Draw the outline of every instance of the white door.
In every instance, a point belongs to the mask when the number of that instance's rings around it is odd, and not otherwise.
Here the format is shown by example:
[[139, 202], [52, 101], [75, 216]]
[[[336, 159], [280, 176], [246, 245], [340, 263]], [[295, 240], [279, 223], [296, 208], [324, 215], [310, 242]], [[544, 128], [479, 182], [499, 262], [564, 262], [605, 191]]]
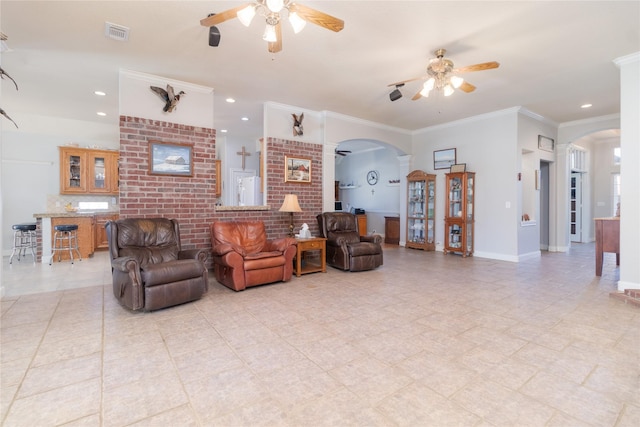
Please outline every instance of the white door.
[[572, 172], [570, 182], [570, 210], [569, 208], [570, 216], [570, 234], [572, 242], [582, 242], [582, 196], [582, 173]]

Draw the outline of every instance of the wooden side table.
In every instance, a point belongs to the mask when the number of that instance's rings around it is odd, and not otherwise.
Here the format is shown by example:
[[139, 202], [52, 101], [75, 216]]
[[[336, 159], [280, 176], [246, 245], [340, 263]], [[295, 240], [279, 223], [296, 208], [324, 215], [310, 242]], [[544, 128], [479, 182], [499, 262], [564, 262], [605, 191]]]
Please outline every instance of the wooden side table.
[[[326, 238], [320, 237], [314, 237], [310, 238], [296, 238], [297, 242], [296, 269], [295, 271], [297, 278], [304, 274], [315, 272], [326, 272]], [[311, 263], [305, 260], [304, 267], [302, 263], [303, 254], [308, 251], [319, 251], [319, 264], [315, 263]]]

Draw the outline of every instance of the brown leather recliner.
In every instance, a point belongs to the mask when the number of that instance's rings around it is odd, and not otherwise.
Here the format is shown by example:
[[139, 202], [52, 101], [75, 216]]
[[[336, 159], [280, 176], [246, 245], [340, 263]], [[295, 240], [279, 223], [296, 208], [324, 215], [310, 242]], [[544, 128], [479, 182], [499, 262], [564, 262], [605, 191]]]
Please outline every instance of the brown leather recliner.
[[383, 264], [382, 237], [376, 234], [360, 236], [358, 230], [357, 219], [354, 214], [343, 212], [326, 212], [316, 216], [322, 235], [327, 238], [326, 245], [326, 262], [333, 267], [350, 271], [361, 271], [375, 269]]
[[282, 281], [287, 281], [291, 279], [293, 271], [293, 260], [297, 251], [297, 240], [288, 237], [268, 240], [263, 221], [248, 222], [214, 222], [210, 228], [211, 233], [213, 269], [217, 281], [235, 291], [241, 291], [248, 287]]
[[106, 222], [106, 226], [111, 262], [114, 295], [122, 305], [132, 310], [151, 311], [199, 299], [208, 290], [208, 271], [205, 264], [208, 254], [205, 249], [194, 249], [182, 250], [180, 239], [179, 225], [176, 220], [163, 218], [129, 218]]

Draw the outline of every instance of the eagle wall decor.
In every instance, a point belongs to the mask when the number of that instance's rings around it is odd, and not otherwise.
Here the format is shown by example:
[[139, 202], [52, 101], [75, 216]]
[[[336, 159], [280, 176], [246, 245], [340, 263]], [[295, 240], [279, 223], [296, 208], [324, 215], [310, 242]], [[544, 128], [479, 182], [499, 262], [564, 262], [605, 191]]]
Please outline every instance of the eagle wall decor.
[[156, 86], [150, 86], [150, 89], [153, 91], [164, 101], [165, 105], [162, 111], [170, 113], [176, 108], [179, 101], [182, 95], [186, 95], [185, 91], [181, 91], [177, 94], [174, 93], [174, 89], [171, 85], [167, 84], [166, 90]]
[[304, 117], [304, 113], [301, 113], [299, 117], [294, 114], [292, 114], [294, 120], [293, 127], [293, 136], [303, 136], [303, 127], [302, 122]]

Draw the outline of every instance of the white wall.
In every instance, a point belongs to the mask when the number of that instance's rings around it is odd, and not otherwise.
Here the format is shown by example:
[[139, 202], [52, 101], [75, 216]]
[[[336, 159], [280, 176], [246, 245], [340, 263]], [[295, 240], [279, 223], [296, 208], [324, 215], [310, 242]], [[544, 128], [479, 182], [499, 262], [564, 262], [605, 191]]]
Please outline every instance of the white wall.
[[[542, 214], [540, 208], [541, 188], [540, 161], [555, 162], [555, 152], [540, 150], [538, 144], [539, 134], [557, 141], [557, 127], [553, 124], [534, 114], [525, 110], [521, 110], [518, 116], [518, 147], [517, 154], [520, 165], [521, 180], [517, 182], [519, 198], [518, 203], [518, 259], [540, 256], [541, 239], [540, 230], [543, 226], [547, 229], [554, 224], [542, 224]], [[555, 188], [555, 177], [552, 173], [549, 177], [549, 191], [553, 192]], [[523, 214], [529, 215], [531, 221], [527, 222], [521, 221]], [[536, 178], [539, 180], [536, 188]], [[549, 209], [554, 209], [553, 204]], [[548, 246], [548, 237], [546, 241]]]
[[640, 77], [640, 51], [616, 60], [616, 64], [620, 68], [621, 84], [621, 150], [622, 154], [621, 169], [621, 212], [620, 271], [619, 290], [630, 289], [640, 289], [640, 264], [638, 260], [640, 256], [640, 193], [638, 189], [640, 185], [640, 120]]
[[419, 169], [429, 173], [436, 173], [436, 225], [435, 232], [437, 249], [441, 251], [444, 234], [445, 173], [449, 170], [434, 170], [433, 150], [457, 148], [457, 163], [466, 163], [468, 171], [476, 172], [475, 205], [475, 256], [514, 261], [518, 261], [517, 230], [520, 222], [517, 210], [518, 191], [517, 184], [517, 173], [519, 169], [517, 136], [518, 114], [519, 109], [513, 108], [425, 129], [415, 133], [411, 169]]
[[[400, 211], [400, 196], [402, 192], [406, 192], [406, 182], [394, 184], [389, 183], [390, 180], [397, 180], [402, 178], [396, 151], [392, 149], [379, 146], [378, 148], [360, 153], [354, 153], [336, 159], [335, 177], [343, 187], [348, 184], [353, 184], [354, 188], [339, 189], [339, 197], [343, 202], [343, 208], [355, 207], [365, 209], [368, 219], [367, 228], [369, 232], [375, 231], [379, 234], [384, 234], [384, 215], [393, 215], [398, 216]], [[368, 185], [366, 178], [369, 170], [378, 170], [380, 179], [376, 185]]]
[[[208, 128], [213, 128], [214, 122], [213, 109], [214, 105], [213, 88], [203, 86], [130, 70], [121, 70], [119, 76], [119, 115], [129, 116]], [[185, 92], [174, 110], [170, 113], [163, 111], [164, 103], [161, 98], [150, 89], [151, 85], [165, 89], [168, 84], [172, 86], [177, 95], [181, 90]]]

